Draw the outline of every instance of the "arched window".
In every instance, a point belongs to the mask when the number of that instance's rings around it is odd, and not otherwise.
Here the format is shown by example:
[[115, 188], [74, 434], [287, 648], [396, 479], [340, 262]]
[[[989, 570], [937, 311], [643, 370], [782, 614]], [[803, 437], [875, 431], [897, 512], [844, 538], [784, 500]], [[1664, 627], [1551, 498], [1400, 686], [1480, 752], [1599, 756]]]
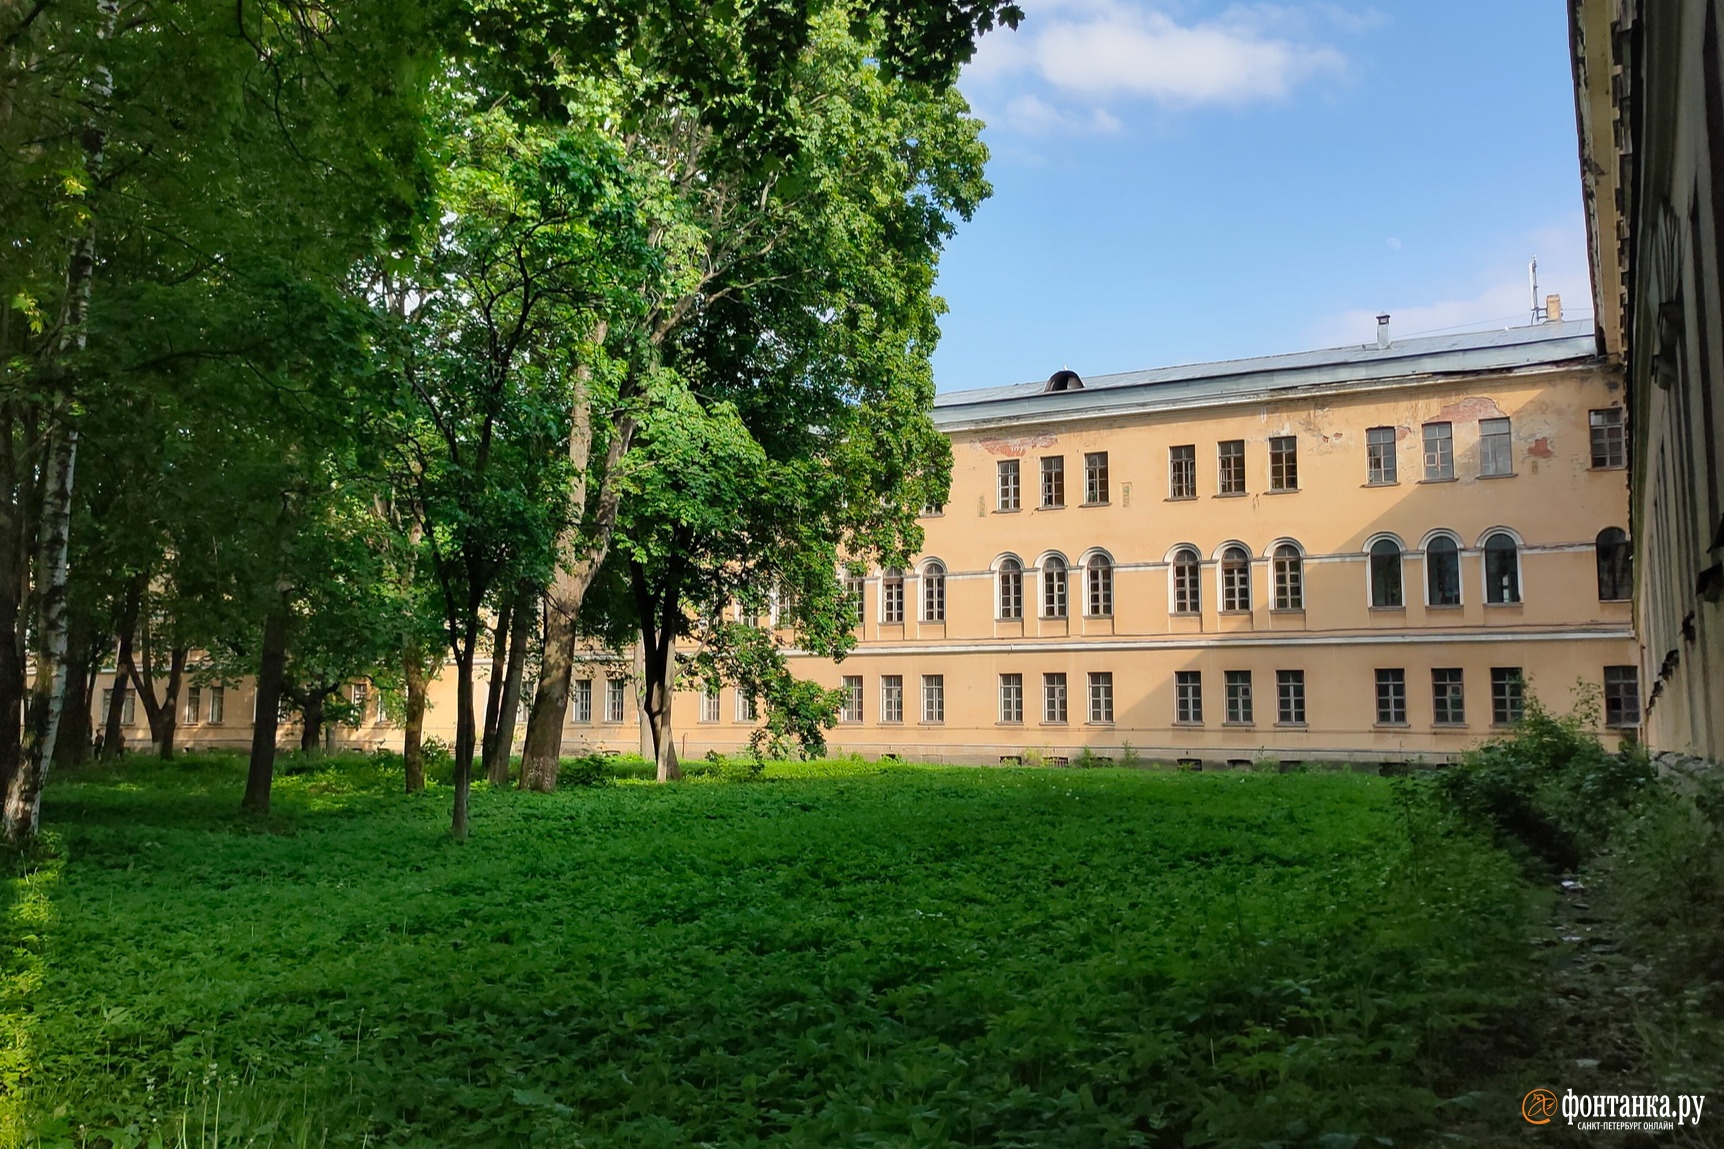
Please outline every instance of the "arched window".
[[899, 569], [888, 569], [883, 572], [881, 598], [881, 620], [883, 624], [902, 624], [905, 620], [904, 572]]
[[1629, 600], [1632, 596], [1632, 548], [1626, 532], [1620, 528], [1610, 527], [1600, 532], [1596, 539], [1598, 595], [1601, 601]]
[[1242, 546], [1232, 545], [1223, 550], [1220, 562], [1222, 605], [1222, 611], [1247, 611], [1251, 610], [1250, 567], [1249, 555]]
[[1095, 555], [1089, 559], [1086, 568], [1086, 614], [1091, 617], [1105, 617], [1113, 615], [1113, 568], [1110, 560], [1104, 555]]
[[1425, 560], [1428, 604], [1432, 606], [1452, 606], [1461, 604], [1459, 554], [1458, 545], [1454, 539], [1444, 534], [1430, 539], [1425, 548]]
[[1392, 539], [1380, 539], [1371, 546], [1369, 554], [1371, 605], [1377, 608], [1400, 608], [1404, 606], [1404, 597], [1402, 575], [1402, 550], [1400, 545]]
[[998, 591], [998, 617], [1002, 619], [1021, 619], [1023, 615], [1023, 573], [1021, 563], [1015, 558], [1008, 558], [1001, 561], [997, 569]]
[[944, 622], [946, 615], [946, 569], [941, 563], [934, 561], [926, 564], [921, 573], [922, 597], [922, 620], [929, 622]]
[[1046, 618], [1067, 618], [1067, 587], [1068, 572], [1066, 562], [1058, 556], [1048, 556], [1041, 563], [1042, 614]]
[[1173, 612], [1181, 614], [1195, 614], [1201, 612], [1200, 557], [1194, 549], [1188, 547], [1179, 549], [1174, 555], [1172, 562], [1173, 592]]
[[1274, 609], [1284, 611], [1304, 610], [1302, 556], [1298, 548], [1290, 544], [1282, 544], [1275, 549], [1273, 556], [1274, 591]]
[[1487, 603], [1506, 604], [1519, 603], [1521, 599], [1518, 547], [1513, 537], [1504, 532], [1491, 534], [1484, 542], [1484, 555], [1486, 598]]

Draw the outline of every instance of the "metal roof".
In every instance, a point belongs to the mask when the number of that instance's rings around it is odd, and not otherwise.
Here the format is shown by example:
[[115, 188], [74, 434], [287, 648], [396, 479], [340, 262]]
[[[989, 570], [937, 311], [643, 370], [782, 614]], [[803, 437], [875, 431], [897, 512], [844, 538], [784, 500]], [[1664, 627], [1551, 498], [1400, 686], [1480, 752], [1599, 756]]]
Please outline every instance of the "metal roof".
[[934, 401], [934, 420], [941, 429], [1066, 419], [1245, 401], [1289, 389], [1383, 382], [1529, 368], [1597, 357], [1595, 328], [1589, 319], [1488, 331], [1395, 340], [1385, 350], [1374, 343], [1254, 358], [1166, 367], [1083, 378], [1082, 389], [1048, 393], [1045, 380], [939, 394]]

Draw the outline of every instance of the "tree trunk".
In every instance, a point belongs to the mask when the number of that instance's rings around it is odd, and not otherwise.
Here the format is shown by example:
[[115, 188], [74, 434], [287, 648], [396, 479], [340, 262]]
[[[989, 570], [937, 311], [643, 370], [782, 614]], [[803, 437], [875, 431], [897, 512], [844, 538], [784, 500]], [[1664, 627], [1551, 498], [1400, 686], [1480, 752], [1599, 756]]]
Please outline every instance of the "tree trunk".
[[680, 781], [681, 771], [675, 750], [671, 719], [676, 665], [675, 638], [680, 616], [680, 585], [683, 573], [680, 559], [667, 559], [666, 583], [655, 597], [642, 564], [630, 561], [630, 579], [636, 602], [642, 644], [643, 674], [642, 704], [651, 732], [658, 782]]
[[122, 604], [118, 628], [119, 636], [112, 698], [105, 719], [101, 760], [105, 762], [118, 761], [124, 750], [123, 714], [126, 695], [131, 689], [131, 679], [134, 669], [133, 649], [144, 588], [148, 580], [147, 572], [136, 576], [128, 586]]
[[488, 767], [491, 762], [499, 724], [499, 708], [511, 652], [512, 629], [511, 624], [518, 596], [512, 591], [504, 596], [492, 634], [490, 677], [487, 690], [483, 732], [481, 743], [481, 759]]
[[74, 611], [68, 625], [68, 670], [66, 694], [53, 765], [64, 767], [78, 765], [88, 760], [92, 741], [91, 688], [101, 650], [95, 640], [96, 620], [88, 611]]
[[510, 779], [511, 754], [522, 690], [525, 661], [535, 613], [530, 607], [537, 599], [528, 584], [523, 583], [514, 594], [514, 614], [508, 639], [509, 654], [500, 701], [500, 710], [490, 754], [486, 761], [488, 780], [494, 786], [508, 786]]
[[409, 639], [403, 647], [403, 671], [406, 690], [403, 753], [406, 793], [416, 793], [422, 791], [425, 785], [422, 745], [427, 686], [427, 678], [422, 653], [416, 640]]
[[155, 690], [153, 651], [151, 650], [149, 630], [147, 624], [144, 630], [143, 663], [131, 666], [131, 676], [145, 710], [152, 742], [162, 760], [173, 760], [174, 740], [178, 722], [178, 703], [188, 651], [183, 648], [171, 650], [169, 672], [164, 697], [158, 701]]
[[[604, 473], [600, 477], [598, 506], [591, 522], [584, 521], [593, 435], [590, 370], [584, 363], [574, 371], [568, 456], [574, 477], [570, 492], [571, 515], [556, 544], [557, 563], [551, 586], [544, 597], [544, 635], [540, 672], [523, 749], [520, 787], [549, 793], [556, 788], [578, 632], [577, 623], [584, 596], [608, 550], [619, 498], [615, 477], [617, 466], [632, 441], [635, 425], [629, 416], [619, 419], [606, 450]], [[600, 323], [592, 334], [595, 343], [604, 343], [609, 326]], [[587, 539], [584, 550], [580, 549], [583, 533]]]
[[303, 722], [300, 743], [301, 752], [309, 755], [319, 753], [323, 747], [321, 738], [324, 725], [325, 702], [328, 692], [322, 689], [314, 689], [307, 692], [302, 710]]
[[[51, 437], [40, 529], [41, 542], [36, 577], [38, 606], [35, 644], [36, 676], [28, 702], [17, 767], [6, 790], [3, 823], [6, 840], [17, 845], [34, 840], [39, 824], [41, 790], [53, 757], [66, 687], [68, 534], [77, 442], [77, 428], [70, 423], [69, 397], [62, 392], [55, 415], [65, 421]], [[83, 241], [84, 259], [93, 260], [93, 242]], [[83, 271], [84, 290], [87, 294], [90, 270]]]
[[450, 836], [461, 841], [467, 840], [469, 829], [469, 801], [473, 768], [474, 746], [474, 689], [472, 669], [474, 627], [470, 627], [465, 652], [456, 651], [458, 680], [457, 689], [458, 718], [454, 770], [454, 799]]
[[276, 748], [279, 709], [285, 669], [289, 619], [289, 607], [286, 591], [281, 591], [265, 622], [259, 672], [256, 687], [256, 712], [246, 788], [241, 807], [261, 814], [268, 814]]

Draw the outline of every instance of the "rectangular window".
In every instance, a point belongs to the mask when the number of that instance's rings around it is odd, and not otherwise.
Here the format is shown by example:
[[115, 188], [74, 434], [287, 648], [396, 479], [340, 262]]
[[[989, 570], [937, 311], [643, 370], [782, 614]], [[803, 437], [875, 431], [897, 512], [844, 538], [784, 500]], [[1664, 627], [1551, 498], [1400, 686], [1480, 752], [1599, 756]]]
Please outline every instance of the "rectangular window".
[[843, 696], [839, 721], [847, 723], [861, 723], [863, 719], [863, 680], [861, 676], [843, 676], [841, 682]]
[[904, 620], [905, 596], [903, 571], [894, 570], [883, 573], [881, 587], [883, 624], [902, 624]]
[[1465, 723], [1463, 673], [1460, 668], [1440, 668], [1432, 670], [1433, 709], [1433, 722], [1437, 725], [1460, 725]]
[[758, 712], [755, 698], [743, 690], [739, 689], [736, 694], [735, 713], [735, 721], [750, 723], [756, 721]]
[[1202, 724], [1203, 718], [1201, 679], [1201, 671], [1180, 671], [1175, 674], [1176, 694], [1176, 722], [1188, 724]]
[[572, 681], [571, 708], [571, 721], [577, 723], [591, 723], [593, 719], [593, 682], [589, 677]]
[[1113, 676], [1111, 672], [1089, 672], [1088, 677], [1088, 707], [1090, 723], [1107, 724], [1114, 722], [1114, 699]]
[[854, 611], [854, 621], [857, 626], [865, 623], [865, 579], [857, 576], [846, 576], [843, 581], [844, 589], [846, 595], [853, 605]]
[[357, 721], [362, 723], [366, 720], [370, 695], [370, 683], [353, 683], [352, 688], [352, 701], [357, 713]]
[[1009, 512], [1019, 510], [1021, 505], [1020, 461], [1016, 459], [998, 461], [997, 468], [997, 510]]
[[1367, 429], [1367, 483], [1380, 485], [1398, 483], [1396, 447], [1396, 429], [1392, 427], [1376, 427]]
[[1510, 725], [1520, 722], [1524, 714], [1524, 681], [1521, 667], [1497, 667], [1491, 669], [1492, 719], [1494, 725]]
[[1041, 457], [1041, 507], [1046, 508], [1064, 507], [1064, 456]]
[[1506, 476], [1513, 473], [1511, 421], [1506, 418], [1480, 419], [1480, 474], [1486, 476]]
[[721, 691], [715, 687], [709, 687], [702, 692], [701, 700], [700, 721], [704, 723], [715, 723], [721, 720]]
[[1375, 673], [1377, 724], [1406, 725], [1406, 701], [1405, 672], [1401, 669], [1377, 669]]
[[1245, 492], [1244, 440], [1231, 440], [1218, 443], [1218, 493], [1224, 495], [1241, 494]]
[[1064, 672], [1044, 674], [1044, 722], [1049, 723], [1062, 724], [1068, 722], [1068, 693], [1067, 676]]
[[1306, 721], [1305, 712], [1305, 684], [1303, 670], [1277, 670], [1277, 722], [1286, 725], [1304, 725]]
[[1173, 499], [1191, 499], [1196, 497], [1195, 464], [1195, 445], [1182, 445], [1169, 448], [1169, 497]]
[[1452, 425], [1449, 421], [1423, 424], [1425, 481], [1447, 480], [1455, 478], [1452, 433]]
[[1095, 505], [1109, 503], [1109, 472], [1107, 452], [1085, 453], [1085, 505]]
[[881, 713], [880, 722], [885, 723], [902, 723], [904, 719], [903, 715], [904, 693], [902, 675], [887, 675], [881, 677]]
[[[209, 691], [208, 722], [213, 725], [219, 725], [224, 722], [225, 710], [225, 692], [222, 686], [212, 686]], [[380, 713], [379, 721], [383, 721]]]
[[1008, 724], [1021, 724], [1023, 720], [1023, 677], [1021, 673], [1008, 673], [999, 675], [1000, 709], [1000, 722]]
[[923, 675], [921, 679], [922, 687], [922, 722], [927, 723], [943, 723], [945, 717], [944, 696], [944, 682], [943, 675]]
[[944, 508], [944, 504], [939, 502], [930, 501], [923, 504], [920, 514], [925, 517], [939, 516], [943, 514]]
[[1270, 486], [1271, 491], [1292, 491], [1298, 489], [1297, 436], [1276, 436], [1269, 439], [1271, 469]]
[[1604, 689], [1605, 725], [1612, 727], [1630, 727], [1640, 725], [1641, 715], [1638, 682], [1638, 668], [1634, 666], [1606, 666], [1604, 670]]
[[193, 686], [188, 688], [185, 702], [183, 722], [186, 726], [199, 725], [202, 715], [202, 707], [201, 688]]
[[1249, 724], [1253, 722], [1252, 692], [1252, 673], [1247, 670], [1231, 670], [1225, 672], [1225, 686], [1226, 722], [1234, 724]]
[[624, 719], [624, 699], [625, 684], [623, 679], [605, 679], [605, 722], [610, 723], [621, 723]]
[[1589, 417], [1591, 444], [1591, 467], [1596, 468], [1620, 468], [1626, 465], [1624, 414], [1622, 407], [1590, 410]]

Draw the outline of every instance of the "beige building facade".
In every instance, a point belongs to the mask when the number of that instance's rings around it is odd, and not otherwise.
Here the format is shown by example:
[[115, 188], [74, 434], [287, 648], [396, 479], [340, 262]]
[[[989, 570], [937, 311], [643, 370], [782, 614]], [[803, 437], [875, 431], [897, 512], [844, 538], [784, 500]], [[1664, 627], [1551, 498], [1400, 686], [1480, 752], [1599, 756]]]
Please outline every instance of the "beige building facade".
[[[1396, 340], [1385, 325], [1367, 346], [1091, 378], [1064, 372], [1045, 382], [940, 396], [934, 418], [952, 441], [955, 468], [946, 505], [927, 509], [923, 550], [904, 571], [873, 570], [854, 583], [859, 644], [843, 662], [796, 656], [796, 672], [845, 693], [843, 720], [828, 735], [833, 752], [957, 762], [1098, 757], [1220, 763], [1333, 761], [1368, 764], [1447, 760], [1519, 717], [1525, 690], [1566, 711], [1576, 682], [1591, 684], [1611, 728], [1632, 729], [1640, 722], [1639, 656], [1631, 631], [1631, 578], [1623, 398], [1618, 376], [1598, 355], [1591, 324], [1554, 322], [1506, 331]], [[566, 752], [641, 748], [633, 669], [627, 658], [599, 657], [577, 670]], [[758, 723], [748, 698], [680, 693], [674, 717], [683, 757], [744, 747]], [[183, 727], [183, 743], [249, 740], [249, 690], [224, 699], [225, 721]], [[368, 698], [364, 725], [338, 732], [343, 744], [399, 745], [395, 724]], [[427, 732], [452, 739], [453, 683], [433, 686]]]
[[1570, 13], [1583, 189], [1597, 318], [1597, 348], [1625, 377], [1633, 497], [1631, 519], [1638, 550], [1635, 602], [1641, 672], [1646, 685], [1645, 739], [1652, 749], [1724, 761], [1724, 433], [1724, 51], [1724, 19], [1715, 0], [1571, 0]]

